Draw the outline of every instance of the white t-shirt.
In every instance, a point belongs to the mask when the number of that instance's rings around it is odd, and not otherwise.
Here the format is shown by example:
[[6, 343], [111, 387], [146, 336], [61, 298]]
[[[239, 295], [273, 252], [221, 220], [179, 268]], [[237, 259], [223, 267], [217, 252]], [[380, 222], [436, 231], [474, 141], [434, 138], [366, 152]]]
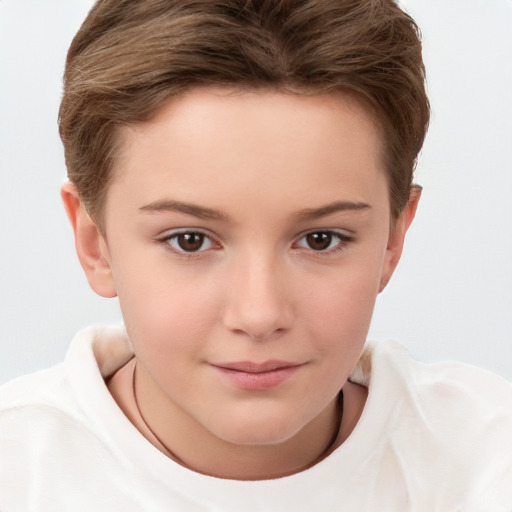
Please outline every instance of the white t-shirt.
[[169, 459], [145, 439], [122, 413], [103, 381], [132, 356], [124, 330], [120, 328], [94, 328], [79, 333], [73, 342], [64, 362], [50, 369], [16, 379], [0, 388], [0, 512], [42, 512], [221, 511], [249, 512], [254, 511], [339, 511], [512, 512], [512, 386], [498, 376], [466, 365], [451, 363], [428, 365], [415, 362], [402, 347], [392, 341], [368, 344], [350, 380], [370, 387], [368, 399], [361, 418], [349, 438], [328, 457], [309, 469], [287, 477], [261, 481], [236, 481], [206, 476], [187, 469]]

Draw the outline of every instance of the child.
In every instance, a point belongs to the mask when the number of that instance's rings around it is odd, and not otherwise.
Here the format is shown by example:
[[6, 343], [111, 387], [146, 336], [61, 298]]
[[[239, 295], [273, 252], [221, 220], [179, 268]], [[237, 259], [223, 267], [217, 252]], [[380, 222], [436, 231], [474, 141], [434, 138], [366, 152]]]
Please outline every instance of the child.
[[429, 110], [416, 25], [390, 0], [213, 1], [99, 0], [70, 46], [59, 122], [70, 180], [61, 192], [75, 234], [77, 253], [92, 288], [103, 297], [118, 296], [126, 328], [92, 328], [77, 335], [62, 365], [6, 384], [0, 393], [0, 510], [123, 510], [394, 510], [510, 510], [512, 506], [512, 390], [507, 382], [483, 371], [457, 364], [422, 365], [413, 361], [397, 343], [365, 343], [376, 296], [387, 284], [399, 260], [405, 236], [420, 198], [420, 189], [412, 184], [412, 174], [428, 123]]

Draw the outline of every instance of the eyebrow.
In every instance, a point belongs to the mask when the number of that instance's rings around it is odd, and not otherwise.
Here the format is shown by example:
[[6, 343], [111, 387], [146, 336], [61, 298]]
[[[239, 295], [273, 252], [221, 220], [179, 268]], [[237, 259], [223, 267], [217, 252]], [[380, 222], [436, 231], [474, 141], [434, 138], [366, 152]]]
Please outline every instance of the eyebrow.
[[341, 201], [337, 201], [318, 208], [310, 208], [302, 210], [297, 213], [297, 218], [303, 221], [319, 219], [335, 213], [346, 211], [355, 211], [366, 210], [372, 207], [368, 204], [363, 202]]
[[227, 215], [222, 212], [213, 209], [179, 201], [169, 200], [159, 200], [139, 208], [140, 211], [152, 213], [165, 212], [175, 212], [193, 216], [201, 219], [218, 220], [228, 221], [229, 219]]
[[[189, 203], [172, 200], [158, 200], [139, 208], [139, 211], [151, 213], [166, 212], [175, 212], [193, 216], [201, 219], [214, 220], [230, 221], [230, 218], [223, 212], [209, 208]], [[365, 210], [372, 207], [368, 204], [363, 202], [341, 201], [334, 202], [317, 208], [310, 208], [299, 211], [295, 216], [302, 221], [313, 220], [325, 217], [332, 214], [345, 211], [356, 211]]]

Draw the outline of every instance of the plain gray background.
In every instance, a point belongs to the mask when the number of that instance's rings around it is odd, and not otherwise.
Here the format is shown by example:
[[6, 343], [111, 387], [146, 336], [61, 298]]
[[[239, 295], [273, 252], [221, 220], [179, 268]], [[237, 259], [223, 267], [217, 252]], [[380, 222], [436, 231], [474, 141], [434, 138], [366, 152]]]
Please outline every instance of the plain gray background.
[[[512, 30], [512, 2], [508, 0], [409, 0], [401, 2], [417, 21], [424, 33], [424, 50], [433, 115], [430, 131], [418, 165], [417, 180], [425, 188], [415, 223], [409, 233], [402, 262], [389, 286], [379, 298], [369, 337], [375, 339], [394, 338], [406, 346], [413, 356], [425, 362], [452, 359], [479, 365], [512, 380]], [[99, 298], [89, 289], [74, 252], [72, 234], [60, 201], [59, 188], [65, 178], [63, 153], [57, 131], [57, 114], [66, 49], [93, 1], [89, 0], [0, 0], [0, 384], [18, 375], [60, 362], [75, 331], [92, 324], [121, 322], [117, 301]]]

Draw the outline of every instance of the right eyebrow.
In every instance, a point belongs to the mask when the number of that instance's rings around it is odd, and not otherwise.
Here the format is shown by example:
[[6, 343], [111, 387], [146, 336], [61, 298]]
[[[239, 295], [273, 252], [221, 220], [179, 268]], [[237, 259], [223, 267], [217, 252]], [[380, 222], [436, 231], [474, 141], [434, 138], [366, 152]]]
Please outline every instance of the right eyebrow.
[[172, 200], [158, 200], [138, 208], [140, 209], [138, 211], [151, 213], [168, 212], [173, 212], [180, 213], [196, 217], [201, 219], [214, 220], [230, 221], [229, 217], [224, 213], [220, 211], [190, 203]]

